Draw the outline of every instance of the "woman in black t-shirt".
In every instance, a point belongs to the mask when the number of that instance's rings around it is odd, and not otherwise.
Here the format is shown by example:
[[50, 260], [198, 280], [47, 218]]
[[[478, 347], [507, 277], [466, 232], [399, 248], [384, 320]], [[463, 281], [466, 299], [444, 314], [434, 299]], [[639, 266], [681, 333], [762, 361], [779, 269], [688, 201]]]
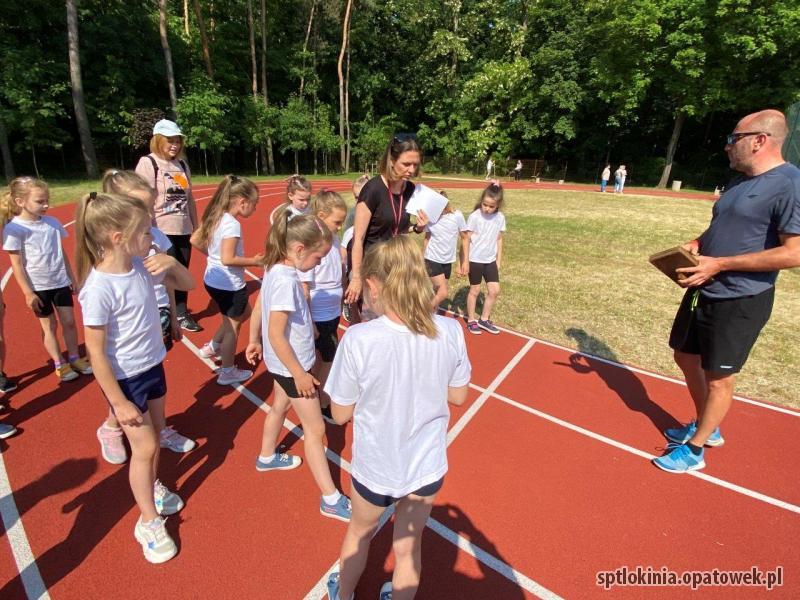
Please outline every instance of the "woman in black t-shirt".
[[423, 210], [419, 212], [415, 225], [411, 226], [411, 215], [406, 212], [405, 208], [416, 187], [410, 179], [418, 174], [421, 160], [421, 150], [414, 136], [396, 135], [389, 143], [380, 164], [381, 174], [369, 180], [360, 191], [355, 212], [353, 239], [348, 250], [351, 262], [350, 275], [350, 282], [345, 294], [345, 302], [350, 303], [356, 302], [362, 293], [362, 285], [360, 269], [365, 252], [372, 244], [389, 239], [412, 230], [420, 234], [429, 221]]

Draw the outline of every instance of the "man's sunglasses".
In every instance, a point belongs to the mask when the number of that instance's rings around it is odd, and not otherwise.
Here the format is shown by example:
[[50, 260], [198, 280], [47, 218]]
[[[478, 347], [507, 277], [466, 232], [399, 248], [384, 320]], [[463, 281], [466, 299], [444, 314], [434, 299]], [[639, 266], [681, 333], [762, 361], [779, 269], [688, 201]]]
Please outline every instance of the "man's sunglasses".
[[767, 132], [759, 131], [757, 132], [738, 132], [732, 133], [727, 135], [726, 140], [728, 145], [732, 145], [736, 143], [740, 139], [744, 137], [756, 135], [762, 135], [771, 136], [771, 133]]

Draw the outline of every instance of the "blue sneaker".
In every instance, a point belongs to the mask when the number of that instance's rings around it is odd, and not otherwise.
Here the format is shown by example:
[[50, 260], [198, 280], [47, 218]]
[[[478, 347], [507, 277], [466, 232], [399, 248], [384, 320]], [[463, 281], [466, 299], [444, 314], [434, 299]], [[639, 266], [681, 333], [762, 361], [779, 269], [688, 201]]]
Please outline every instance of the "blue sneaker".
[[338, 596], [339, 588], [339, 580], [340, 576], [339, 572], [332, 572], [329, 577], [327, 583], [328, 596], [329, 600], [339, 600]]
[[322, 497], [320, 500], [320, 513], [324, 516], [340, 520], [340, 521], [349, 522], [351, 517], [351, 512], [352, 512], [350, 499], [346, 496], [342, 494], [337, 503], [333, 505], [328, 505]]
[[284, 470], [288, 470], [296, 468], [300, 466], [303, 460], [299, 457], [284, 453], [276, 453], [271, 461], [267, 462], [258, 457], [256, 463], [256, 470], [259, 471]]
[[660, 457], [653, 459], [653, 464], [664, 471], [675, 473], [681, 473], [703, 469], [705, 467], [705, 463], [703, 459], [704, 452], [703, 450], [699, 456], [695, 456], [686, 444], [668, 444], [666, 449], [667, 453]]
[[15, 434], [17, 430], [14, 426], [6, 423], [0, 423], [0, 439], [4, 439], [9, 437]]
[[379, 594], [379, 600], [392, 600], [392, 582], [385, 582], [382, 587]]
[[484, 320], [479, 319], [477, 322], [478, 327], [490, 333], [495, 335], [500, 333], [500, 329], [494, 325], [492, 321], [488, 319]]
[[[690, 440], [694, 435], [697, 429], [697, 422], [693, 421], [681, 427], [668, 429], [663, 432], [666, 438], [673, 442], [680, 444], [684, 444]], [[724, 439], [721, 434], [718, 426], [712, 433], [703, 445], [711, 447], [717, 447], [724, 444]]]

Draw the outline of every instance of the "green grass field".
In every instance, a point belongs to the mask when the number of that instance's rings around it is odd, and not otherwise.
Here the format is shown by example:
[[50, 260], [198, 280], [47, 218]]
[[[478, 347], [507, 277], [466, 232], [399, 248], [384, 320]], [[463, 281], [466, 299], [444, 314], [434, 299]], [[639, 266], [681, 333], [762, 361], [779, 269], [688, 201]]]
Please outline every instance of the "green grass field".
[[[682, 378], [667, 343], [670, 326], [683, 291], [647, 262], [648, 255], [697, 237], [708, 226], [712, 204], [706, 201], [576, 192], [506, 191], [504, 210], [508, 223], [501, 277], [502, 292], [492, 317], [498, 322], [537, 337], [607, 358]], [[774, 312], [737, 381], [737, 393], [800, 409], [797, 390], [800, 386], [800, 331], [795, 325], [800, 309], [800, 270], [785, 271], [779, 277]], [[447, 192], [453, 204], [468, 216], [477, 200], [478, 191], [452, 189]], [[454, 276], [451, 280], [451, 298], [456, 306], [463, 309], [469, 282]]]

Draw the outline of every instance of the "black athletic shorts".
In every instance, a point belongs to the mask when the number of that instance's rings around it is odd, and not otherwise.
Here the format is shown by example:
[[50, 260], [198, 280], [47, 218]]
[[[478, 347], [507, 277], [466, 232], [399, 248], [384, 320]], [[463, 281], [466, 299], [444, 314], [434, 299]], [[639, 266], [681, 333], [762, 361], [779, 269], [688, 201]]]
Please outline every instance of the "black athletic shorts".
[[[373, 492], [354, 478], [352, 478], [351, 483], [361, 497], [368, 501], [369, 503], [379, 507], [387, 507], [404, 498], [401, 497], [394, 497]], [[422, 487], [408, 495], [412, 494], [417, 496], [426, 497], [434, 495], [443, 487], [444, 477], [443, 477], [432, 483]]]
[[446, 279], [450, 279], [451, 274], [452, 264], [445, 264], [432, 261], [425, 259], [425, 264], [427, 272], [429, 277], [435, 277], [439, 275], [444, 275]]
[[480, 285], [482, 279], [488, 283], [491, 282], [499, 282], [499, 273], [496, 261], [489, 263], [478, 263], [470, 261], [469, 266], [469, 281], [470, 285]]
[[204, 284], [205, 288], [210, 296], [219, 307], [220, 313], [231, 318], [236, 318], [241, 317], [244, 313], [248, 303], [248, 294], [246, 286], [237, 291], [223, 290]]
[[71, 289], [68, 287], [60, 287], [62, 288], [38, 291], [34, 290], [35, 295], [41, 300], [42, 308], [36, 312], [37, 316], [42, 317], [50, 316], [54, 311], [54, 306], [59, 307], [73, 307], [74, 303]]
[[298, 398], [302, 397], [297, 390], [294, 378], [293, 377], [270, 373], [275, 383], [279, 385], [286, 393], [289, 398]]
[[670, 347], [683, 353], [700, 355], [703, 370], [718, 374], [737, 374], [744, 365], [755, 342], [771, 314], [774, 298], [774, 286], [760, 294], [738, 298], [717, 300], [706, 298], [700, 293], [693, 310], [694, 296], [699, 290], [689, 289], [684, 296], [675, 318], [669, 340]]
[[315, 346], [323, 362], [333, 362], [338, 344], [338, 326], [341, 318], [338, 315], [335, 319], [319, 322], [313, 322], [319, 334], [315, 341]]

